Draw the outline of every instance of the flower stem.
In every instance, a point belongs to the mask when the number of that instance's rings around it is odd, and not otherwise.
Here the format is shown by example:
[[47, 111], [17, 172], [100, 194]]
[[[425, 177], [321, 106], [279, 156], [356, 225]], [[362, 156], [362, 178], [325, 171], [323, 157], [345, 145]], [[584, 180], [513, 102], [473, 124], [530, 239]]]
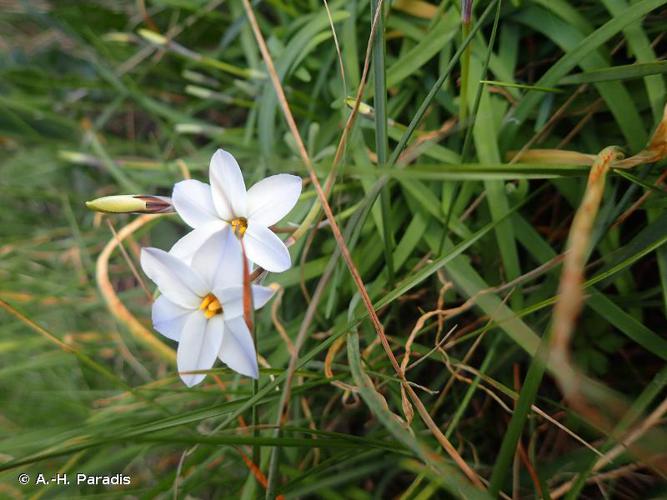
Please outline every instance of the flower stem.
[[[459, 117], [459, 121], [463, 128], [467, 119], [468, 107], [468, 86], [471, 46], [469, 43], [462, 54], [461, 63], [460, 88]], [[461, 15], [461, 37], [462, 43], [466, 40], [470, 33], [471, 28], [472, 0], [463, 0], [461, 3], [462, 10]]]
[[[374, 83], [375, 89], [374, 99], [375, 111], [375, 130], [377, 165], [380, 169], [385, 167], [388, 154], [387, 113], [386, 107], [387, 101], [385, 71], [385, 49], [383, 12], [380, 11], [377, 18], [377, 25], [373, 50]], [[394, 278], [393, 253], [394, 244], [390, 213], [390, 185], [385, 185], [380, 194], [385, 260], [389, 284], [393, 284]], [[382, 3], [377, 0], [371, 0], [372, 18], [375, 19], [375, 14], [378, 9], [382, 9]]]
[[[243, 261], [243, 307], [244, 319], [252, 336], [255, 349], [256, 357], [258, 357], [258, 344], [256, 331], [254, 327], [254, 322], [253, 313], [254, 309], [251, 285], [250, 271], [244, 243], [242, 237], [240, 239]], [[251, 410], [251, 422], [253, 437], [257, 438], [259, 436], [258, 423], [258, 416], [257, 405], [253, 404]], [[260, 468], [260, 447], [255, 439], [252, 448], [252, 461], [259, 471]], [[258, 393], [259, 387], [258, 379], [253, 379], [252, 384], [252, 394], [253, 398]], [[258, 479], [256, 484], [260, 484]]]
[[[257, 404], [253, 404], [251, 411], [251, 421], [253, 436], [255, 438], [259, 437], [259, 420], [257, 408]], [[252, 460], [255, 466], [259, 469], [261, 468], [260, 459], [260, 446], [255, 442], [252, 448]], [[259, 383], [258, 379], [254, 379], [252, 383], [252, 395], [253, 399], [257, 395], [259, 388]], [[256, 484], [260, 484], [258, 480]]]

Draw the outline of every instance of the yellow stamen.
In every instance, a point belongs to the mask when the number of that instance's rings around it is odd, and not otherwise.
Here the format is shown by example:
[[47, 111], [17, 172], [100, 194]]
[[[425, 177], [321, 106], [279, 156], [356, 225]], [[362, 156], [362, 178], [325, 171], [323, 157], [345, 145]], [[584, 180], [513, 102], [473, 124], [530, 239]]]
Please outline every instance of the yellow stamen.
[[207, 294], [204, 298], [201, 303], [199, 309], [203, 310], [207, 308], [208, 306], [215, 298], [212, 294]]
[[221, 305], [217, 298], [213, 294], [209, 293], [203, 299], [200, 305], [199, 309], [203, 311], [207, 320], [218, 314], [222, 314], [223, 310]]
[[222, 309], [220, 304], [219, 301], [215, 300], [208, 305], [207, 310], [208, 311], [216, 312], [221, 310]]
[[247, 219], [241, 217], [232, 220], [231, 223], [233, 233], [239, 238], [242, 238], [247, 229], [248, 224]]

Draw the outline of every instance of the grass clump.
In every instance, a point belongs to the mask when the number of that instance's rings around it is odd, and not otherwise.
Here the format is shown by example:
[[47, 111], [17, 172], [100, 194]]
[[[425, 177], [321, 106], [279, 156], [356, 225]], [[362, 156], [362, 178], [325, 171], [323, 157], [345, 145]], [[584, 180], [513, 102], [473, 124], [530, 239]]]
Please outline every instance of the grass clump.
[[[4, 202], [0, 230], [0, 496], [187, 498], [496, 498], [649, 498], [665, 496], [664, 442], [667, 276], [665, 193], [665, 6], [659, 0], [584, 2], [474, 2], [471, 19], [462, 23], [458, 2], [257, 2], [209, 0], [95, 3], [9, 2], [0, 15], [3, 34], [0, 61], [0, 196]], [[306, 179], [298, 205], [276, 229], [290, 245], [293, 269], [261, 278], [279, 292], [254, 318], [261, 371], [258, 385], [218, 365], [199, 387], [186, 389], [175, 372], [174, 345], [150, 328], [150, 295], [136, 269], [140, 246], [168, 248], [188, 230], [174, 214], [100, 214], [85, 210], [85, 200], [119, 194], [170, 196], [174, 183], [188, 177], [206, 181], [209, 157], [220, 146], [237, 156], [248, 185], [268, 175], [288, 171]], [[130, 485], [76, 484], [76, 474], [130, 476]], [[71, 484], [35, 484], [39, 474], [68, 474]], [[19, 473], [29, 474], [29, 484], [19, 484]]]

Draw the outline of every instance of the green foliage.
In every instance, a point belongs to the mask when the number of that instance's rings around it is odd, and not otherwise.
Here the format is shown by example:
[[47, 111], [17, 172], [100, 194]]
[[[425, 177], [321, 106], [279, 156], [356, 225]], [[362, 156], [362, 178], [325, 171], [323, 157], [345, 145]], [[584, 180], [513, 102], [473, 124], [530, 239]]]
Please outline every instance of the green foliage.
[[[284, 498], [488, 498], [472, 486], [416, 412], [409, 423], [399, 378], [382, 349], [327, 224], [290, 247], [295, 268], [265, 280], [285, 289], [272, 317], [272, 302], [255, 315], [258, 350], [265, 361], [258, 388], [218, 364], [202, 385], [188, 391], [179, 381], [174, 362], [147, 348], [107, 307], [98, 289], [96, 259], [112, 236], [105, 218], [85, 210], [84, 201], [110, 194], [148, 193], [168, 196], [186, 168], [194, 178], [206, 181], [209, 156], [220, 146], [236, 155], [249, 185], [267, 175], [287, 171], [306, 176], [240, 1], [184, 0], [49, 2], [5, 1], [0, 16], [0, 306], [0, 497], [261, 498], [265, 491], [245, 462], [259, 448], [259, 468], [266, 476], [274, 449], [277, 469], [270, 479]], [[374, 49], [362, 102], [372, 108], [354, 122], [329, 201], [399, 362], [413, 328], [424, 313], [447, 308], [447, 318], [429, 317], [415, 335], [407, 375], [429, 414], [469, 466], [497, 492], [531, 499], [573, 480], [571, 496], [600, 497], [596, 475], [610, 497], [649, 498], [667, 494], [659, 466], [646, 467], [659, 445], [648, 437], [600, 469], [588, 442], [607, 452], [658, 407], [666, 382], [667, 230], [662, 163], [611, 173], [593, 234], [583, 307], [572, 347], [574, 364], [624, 397], [628, 410], [610, 433], [568, 405], [552, 378], [545, 347], [562, 267], [554, 259], [564, 250], [572, 216], [584, 193], [588, 166], [546, 162], [508, 163], [508, 153], [527, 145], [592, 153], [616, 144], [632, 154], [642, 148], [662, 115], [665, 98], [665, 0], [584, 2], [543, 0], [530, 2], [475, 2], [471, 27], [462, 29], [458, 2], [387, 2]], [[324, 183], [350, 109], [344, 102], [359, 88], [376, 0], [329, 1], [330, 18], [322, 2], [252, 2], [317, 175]], [[121, 302], [150, 330], [150, 303], [120, 252], [113, 253], [108, 274]], [[168, 247], [188, 230], [176, 216], [166, 216], [142, 228], [124, 243], [135, 265], [139, 246]], [[290, 354], [279, 328], [294, 342], [300, 328], [307, 328], [283, 429], [273, 434]], [[59, 472], [132, 476], [129, 486], [33, 484], [39, 472], [51, 476]], [[279, 226], [291, 230], [305, 218], [317, 196], [308, 182], [297, 206]], [[322, 289], [312, 322], [304, 325], [306, 310], [319, 284]], [[148, 28], [170, 39], [164, 45], [139, 34]], [[135, 216], [108, 217], [117, 231]], [[248, 428], [254, 408], [260, 427], [255, 434]], [[33, 479], [27, 486], [16, 481], [22, 471]], [[526, 459], [516, 459], [518, 442]], [[340, 62], [331, 26], [340, 45]]]

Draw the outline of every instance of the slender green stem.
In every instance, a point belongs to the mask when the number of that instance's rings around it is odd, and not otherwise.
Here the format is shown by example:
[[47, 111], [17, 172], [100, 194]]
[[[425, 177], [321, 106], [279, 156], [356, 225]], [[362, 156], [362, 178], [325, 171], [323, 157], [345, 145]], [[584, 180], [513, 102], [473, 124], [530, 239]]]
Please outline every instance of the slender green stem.
[[[498, 5], [500, 0], [495, 0], [490, 3], [477, 22], [466, 39], [452, 57], [449, 64], [432, 87], [415, 114], [399, 141], [387, 163], [387, 167], [394, 165], [416, 128], [419, 124], [429, 106], [459, 60], [464, 50], [490, 14], [494, 6]], [[359, 210], [363, 210], [367, 213], [358, 217], [353, 217], [350, 223], [357, 224], [363, 224], [368, 213], [369, 208], [374, 202], [379, 193], [389, 180], [389, 176], [385, 174], [377, 180], [368, 193]]]
[[[620, 441], [621, 436], [631, 427], [642, 414], [653, 400], [657, 397], [667, 384], [667, 367], [663, 367], [653, 379], [645, 388], [622, 419], [610, 434], [608, 439], [600, 449], [604, 453], [611, 449], [616, 443]], [[589, 462], [579, 473], [574, 479], [572, 486], [564, 500], [575, 500], [579, 495], [600, 457], [596, 455], [591, 458]]]
[[[396, 161], [419, 124], [429, 106], [459, 60], [463, 52], [474, 36], [479, 30], [499, 0], [493, 0], [485, 10], [466, 38], [451, 59], [447, 67], [440, 76], [422, 102], [416, 113], [400, 139], [398, 144], [392, 152], [391, 156], [385, 166], [395, 165]], [[320, 205], [316, 200], [305, 218], [292, 236], [292, 240], [298, 240], [307, 232], [315, 221], [319, 213]], [[388, 180], [388, 176], [383, 175], [372, 188], [373, 195], [370, 199], [370, 203], [374, 202], [376, 196], [385, 185]], [[365, 217], [361, 221], [363, 224]]]
[[[464, 165], [468, 157], [473, 128], [479, 108], [484, 85], [480, 83], [477, 88], [475, 99], [473, 104], [472, 117], [470, 126], [466, 128], [466, 132], [461, 154], [461, 163]], [[495, 41], [500, 15], [502, 0], [498, 0], [494, 22], [482, 71], [482, 78], [486, 78], [490, 57]], [[449, 225], [458, 190], [455, 186], [452, 194], [447, 212], [439, 249], [441, 254], [448, 234]], [[463, 119], [460, 123], [463, 124]]]
[[458, 62], [464, 51], [486, 20], [492, 11], [494, 6], [498, 4], [499, 0], [493, 0], [487, 7], [473, 28], [452, 57], [447, 67], [442, 73], [422, 102], [396, 147], [394, 149], [388, 162], [388, 166], [395, 164], [399, 156], [424, 116], [428, 108], [455, 66]]
[[[243, 259], [243, 313], [244, 319], [250, 331], [255, 349], [256, 357], [259, 352], [257, 334], [255, 326], [253, 298], [251, 284], [249, 262], [246, 255], [245, 246], [241, 238], [241, 248]], [[257, 403], [253, 402], [251, 409], [251, 421], [253, 437], [259, 438]], [[260, 446], [256, 440], [252, 447], [252, 462], [256, 467], [260, 468]], [[258, 394], [259, 388], [259, 378], [252, 380], [252, 393], [253, 399]]]
[[[471, 48], [470, 43], [466, 48], [461, 58], [460, 96], [459, 109], [459, 121], [461, 125], [465, 124], [467, 118], [468, 102], [468, 86]], [[470, 19], [464, 20], [461, 27], [461, 38], [463, 42], [470, 33]]]
[[446, 438], [450, 438], [458, 425], [478, 387], [482, 377], [484, 375], [494, 359], [499, 345], [503, 338], [502, 336], [496, 336], [493, 341], [473, 381], [469, 386], [461, 402], [457, 407], [455, 412], [449, 424], [445, 433]]
[[[253, 433], [253, 437], [258, 438], [259, 436], [259, 420], [257, 408], [257, 404], [253, 404], [251, 412], [251, 418]], [[259, 444], [253, 444], [252, 451], [252, 460], [256, 467], [260, 468], [260, 452], [261, 450]], [[256, 378], [252, 383], [252, 394], [253, 398], [258, 394], [259, 386], [259, 382]]]
[[[268, 484], [265, 496], [266, 500], [272, 500], [276, 497], [277, 475], [279, 459], [280, 447], [276, 445], [272, 450], [270, 458], [268, 477]], [[277, 438], [282, 437], [282, 429], [278, 427], [274, 435]]]
[[[386, 108], [387, 104], [386, 91], [384, 27], [384, 12], [379, 12], [373, 50], [374, 85], [375, 89], [374, 96], [375, 118], [375, 131], [377, 164], [378, 168], [385, 168], [388, 152], [387, 112]], [[394, 245], [391, 221], [390, 202], [390, 185], [385, 185], [380, 193], [385, 259], [389, 284], [394, 283], [393, 249]], [[382, 4], [376, 0], [371, 0], [372, 20], [376, 11]]]
[[[468, 156], [473, 127], [477, 116], [481, 100], [481, 96], [484, 89], [484, 84], [480, 82], [477, 88], [472, 114], [471, 126], [467, 128], [461, 155], [461, 162], [464, 164]], [[502, 0], [499, 0], [497, 4], [496, 12], [493, 26], [481, 75], [483, 80], [485, 80], [488, 69], [490, 58], [495, 42], [500, 15]]]
[[537, 393], [547, 365], [550, 331], [541, 341], [537, 351], [533, 357], [526, 375], [521, 392], [517, 401], [516, 406], [503, 440], [492, 473], [489, 485], [489, 493], [492, 497], [497, 498], [505, 480], [508, 476], [508, 471], [514, 459], [516, 448], [526, 420]]
[[[465, 125], [468, 113], [468, 94], [471, 46], [467, 45], [461, 59], [460, 93], [459, 112], [459, 121], [462, 126]], [[472, 14], [473, 0], [461, 0], [461, 40], [464, 42], [470, 33]]]

